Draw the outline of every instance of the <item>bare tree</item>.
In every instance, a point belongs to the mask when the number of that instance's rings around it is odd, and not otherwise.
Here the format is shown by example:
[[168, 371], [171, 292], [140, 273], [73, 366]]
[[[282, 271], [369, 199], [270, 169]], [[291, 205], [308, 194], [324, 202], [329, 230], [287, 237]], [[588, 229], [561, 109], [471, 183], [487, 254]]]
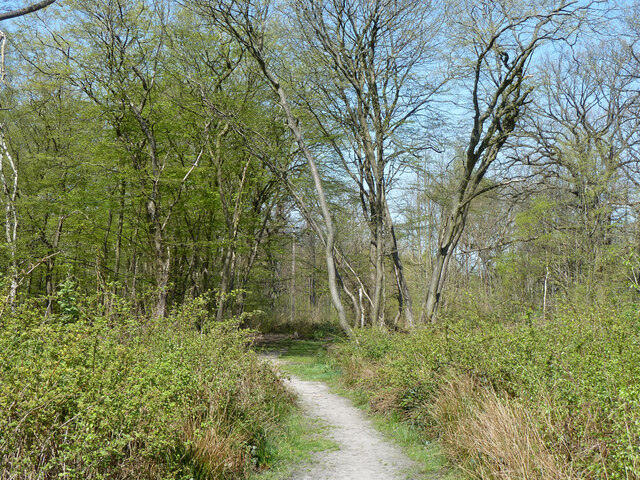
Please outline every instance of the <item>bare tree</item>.
[[469, 85], [462, 82], [461, 88], [468, 88], [470, 95], [471, 128], [463, 151], [456, 160], [457, 176], [447, 213], [442, 220], [433, 268], [427, 289], [424, 308], [421, 319], [435, 321], [448, 267], [465, 227], [471, 202], [482, 193], [502, 186], [501, 182], [483, 182], [495, 162], [500, 159], [501, 151], [521, 118], [534, 84], [528, 74], [534, 53], [546, 43], [565, 40], [573, 36], [591, 5], [571, 0], [545, 1], [532, 6], [524, 2], [462, 0], [451, 4], [449, 19], [452, 36], [458, 44], [458, 50], [454, 55], [461, 59], [461, 77], [472, 79]]
[[394, 266], [400, 309], [408, 325], [414, 325], [411, 298], [405, 277], [392, 216], [389, 211], [387, 196], [394, 174], [400, 166], [406, 166], [407, 160], [428, 146], [429, 141], [419, 143], [413, 138], [409, 123], [426, 125], [431, 99], [444, 83], [445, 76], [433, 73], [437, 57], [435, 45], [439, 29], [436, 22], [439, 5], [435, 2], [378, 0], [374, 1], [354, 0], [299, 0], [292, 3], [294, 28], [290, 35], [302, 46], [298, 61], [304, 64], [307, 75], [302, 88], [312, 90], [300, 92], [298, 101], [307, 107], [342, 168], [357, 186], [363, 215], [370, 230], [371, 242], [371, 262], [373, 266], [371, 301], [371, 323], [384, 324], [383, 291], [385, 272], [384, 257], [390, 253]]

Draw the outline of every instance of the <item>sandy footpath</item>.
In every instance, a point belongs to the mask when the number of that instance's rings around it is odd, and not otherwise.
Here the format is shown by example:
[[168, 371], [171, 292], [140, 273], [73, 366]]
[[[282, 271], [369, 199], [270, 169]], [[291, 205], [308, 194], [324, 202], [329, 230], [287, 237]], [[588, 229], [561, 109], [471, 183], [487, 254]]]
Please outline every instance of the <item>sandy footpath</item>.
[[[322, 382], [308, 381], [292, 376], [285, 380], [288, 387], [298, 395], [300, 404], [304, 412], [311, 417], [320, 419], [322, 423], [328, 426], [326, 437], [338, 444], [340, 449], [316, 453], [313, 462], [301, 468], [289, 478], [293, 480], [405, 480], [418, 478], [411, 475], [410, 471], [415, 469], [417, 465], [413, 462], [395, 445], [384, 439], [361, 410], [353, 406], [349, 400], [330, 392], [328, 386]], [[270, 355], [269, 360], [277, 364], [280, 360]]]

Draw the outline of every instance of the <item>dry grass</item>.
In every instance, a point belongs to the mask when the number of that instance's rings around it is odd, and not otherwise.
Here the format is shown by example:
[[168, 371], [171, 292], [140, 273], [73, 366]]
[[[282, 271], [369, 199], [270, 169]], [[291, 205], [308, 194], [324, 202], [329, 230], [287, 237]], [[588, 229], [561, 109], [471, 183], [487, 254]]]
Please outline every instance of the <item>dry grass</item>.
[[404, 390], [398, 387], [393, 388], [380, 389], [369, 399], [369, 404], [373, 412], [378, 413], [384, 413], [393, 411], [398, 409], [398, 405], [400, 405], [401, 400], [401, 396]]
[[359, 386], [368, 390], [371, 388], [376, 389], [379, 384], [379, 367], [371, 362], [361, 360], [354, 358], [349, 360], [343, 371], [344, 376], [343, 381], [346, 385], [353, 386]]
[[444, 383], [429, 410], [437, 425], [443, 446], [449, 455], [473, 477], [481, 479], [524, 479], [569, 480], [573, 478], [568, 467], [560, 462], [551, 453], [544, 443], [542, 436], [525, 408], [515, 402], [501, 398], [491, 389], [481, 387], [470, 377], [462, 376]]
[[225, 435], [221, 433], [221, 426], [214, 424], [210, 424], [204, 427], [201, 421], [188, 421], [184, 427], [183, 433], [185, 442], [184, 443], [190, 447], [186, 454], [189, 458], [191, 464], [197, 466], [197, 478], [241, 478], [244, 474], [248, 465], [247, 458], [248, 452], [240, 446], [247, 440], [236, 434]]

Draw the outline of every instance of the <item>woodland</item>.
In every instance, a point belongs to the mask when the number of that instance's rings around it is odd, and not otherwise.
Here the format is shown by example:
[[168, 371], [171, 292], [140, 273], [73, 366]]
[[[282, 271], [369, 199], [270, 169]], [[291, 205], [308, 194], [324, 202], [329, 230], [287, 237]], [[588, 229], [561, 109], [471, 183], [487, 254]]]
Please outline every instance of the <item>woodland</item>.
[[270, 463], [269, 436], [296, 406], [276, 375], [246, 347], [255, 331], [334, 340], [323, 361], [340, 371], [345, 388], [357, 389], [374, 411], [398, 416], [427, 439], [437, 439], [451, 464], [469, 478], [637, 479], [640, 473], [640, 4], [635, 0], [52, 0], [41, 2], [11, 2], [0, 15], [0, 204], [0, 478], [242, 478]]

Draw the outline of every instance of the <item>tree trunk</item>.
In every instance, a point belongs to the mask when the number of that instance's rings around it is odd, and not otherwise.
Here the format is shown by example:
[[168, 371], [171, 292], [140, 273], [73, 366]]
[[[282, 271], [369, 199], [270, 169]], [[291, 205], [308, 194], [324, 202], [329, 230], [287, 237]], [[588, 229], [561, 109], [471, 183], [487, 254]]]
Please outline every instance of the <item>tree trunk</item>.
[[[8, 302], [12, 312], [15, 310], [15, 303], [18, 287], [18, 268], [16, 255], [17, 251], [17, 239], [18, 219], [16, 203], [18, 192], [18, 173], [17, 166], [8, 148], [4, 134], [4, 125], [0, 125], [0, 142], [2, 149], [2, 158], [0, 158], [0, 176], [5, 205], [5, 229], [6, 241], [9, 248], [10, 260], [9, 270], [10, 284], [8, 298]], [[11, 170], [10, 175], [12, 176], [5, 175], [4, 164], [5, 157]]]
[[412, 301], [404, 273], [404, 271], [399, 253], [397, 238], [395, 233], [395, 229], [389, 210], [388, 204], [385, 198], [385, 215], [389, 230], [392, 243], [391, 248], [391, 254], [393, 261], [395, 274], [399, 292], [399, 301], [400, 311], [404, 316], [407, 325], [411, 327], [415, 325], [412, 308]]
[[438, 240], [438, 247], [431, 274], [424, 306], [420, 321], [422, 324], [426, 321], [435, 322], [437, 317], [438, 309], [449, 263], [454, 254], [465, 225], [467, 217], [469, 202], [462, 204], [456, 202], [445, 221]]
[[273, 205], [270, 205], [264, 213], [264, 215], [260, 230], [256, 236], [252, 248], [251, 253], [245, 264], [240, 281], [241, 282], [239, 286], [240, 290], [237, 299], [237, 307], [236, 309], [238, 316], [244, 312], [244, 307], [246, 299], [246, 292], [244, 289], [249, 281], [249, 277], [258, 254], [259, 248], [265, 238], [268, 234], [267, 225], [269, 221]]
[[313, 156], [305, 143], [296, 118], [293, 114], [284, 91], [276, 78], [269, 72], [263, 58], [257, 58], [265, 75], [278, 95], [282, 107], [287, 117], [288, 126], [294, 137], [308, 164], [318, 198], [326, 232], [326, 241], [325, 252], [328, 274], [328, 283], [332, 302], [337, 312], [340, 325], [344, 332], [349, 336], [353, 335], [352, 329], [347, 321], [345, 311], [338, 288], [336, 270], [336, 264], [334, 256], [335, 232], [333, 221], [329, 211], [324, 191], [318, 170]]
[[235, 254], [233, 247], [230, 246], [225, 257], [221, 274], [221, 279], [218, 293], [216, 319], [217, 322], [221, 322], [224, 318], [224, 314], [227, 302], [227, 298], [231, 288], [234, 274]]
[[296, 277], [296, 240], [294, 234], [292, 241], [292, 253], [291, 276], [291, 306], [290, 319], [292, 326], [295, 322], [295, 318], [296, 286], [295, 275]]
[[384, 258], [384, 250], [382, 226], [379, 222], [376, 226], [375, 242], [373, 250], [374, 257], [373, 261], [374, 265], [373, 279], [374, 283], [373, 303], [371, 313], [371, 324], [374, 325], [382, 326], [380, 313], [382, 298], [382, 292], [384, 277], [383, 278]]
[[46, 276], [45, 274], [46, 282], [47, 306], [45, 316], [48, 317], [52, 314], [53, 304], [55, 293], [55, 288], [53, 275], [55, 264], [55, 259], [54, 255], [55, 251], [58, 247], [65, 218], [65, 216], [60, 216], [58, 222], [53, 239], [50, 245], [49, 257], [46, 263]]
[[115, 255], [115, 263], [114, 268], [115, 278], [117, 282], [119, 279], [119, 275], [121, 259], [122, 242], [122, 238], [124, 222], [125, 193], [125, 183], [124, 180], [121, 184], [120, 193], [120, 210], [118, 214], [118, 221], [116, 238]]
[[309, 241], [310, 259], [311, 269], [310, 274], [308, 280], [308, 295], [309, 311], [310, 311], [317, 306], [316, 281], [316, 254], [315, 235], [311, 232], [309, 236]]
[[165, 318], [166, 314], [170, 266], [170, 253], [169, 248], [164, 246], [164, 242], [156, 245], [156, 283], [158, 291], [157, 290], [156, 304], [154, 310], [154, 319]]
[[437, 310], [439, 304], [441, 291], [444, 278], [446, 260], [448, 253], [438, 250], [431, 275], [425, 304], [421, 317], [420, 322], [424, 323], [427, 319], [432, 322], [435, 322]]

